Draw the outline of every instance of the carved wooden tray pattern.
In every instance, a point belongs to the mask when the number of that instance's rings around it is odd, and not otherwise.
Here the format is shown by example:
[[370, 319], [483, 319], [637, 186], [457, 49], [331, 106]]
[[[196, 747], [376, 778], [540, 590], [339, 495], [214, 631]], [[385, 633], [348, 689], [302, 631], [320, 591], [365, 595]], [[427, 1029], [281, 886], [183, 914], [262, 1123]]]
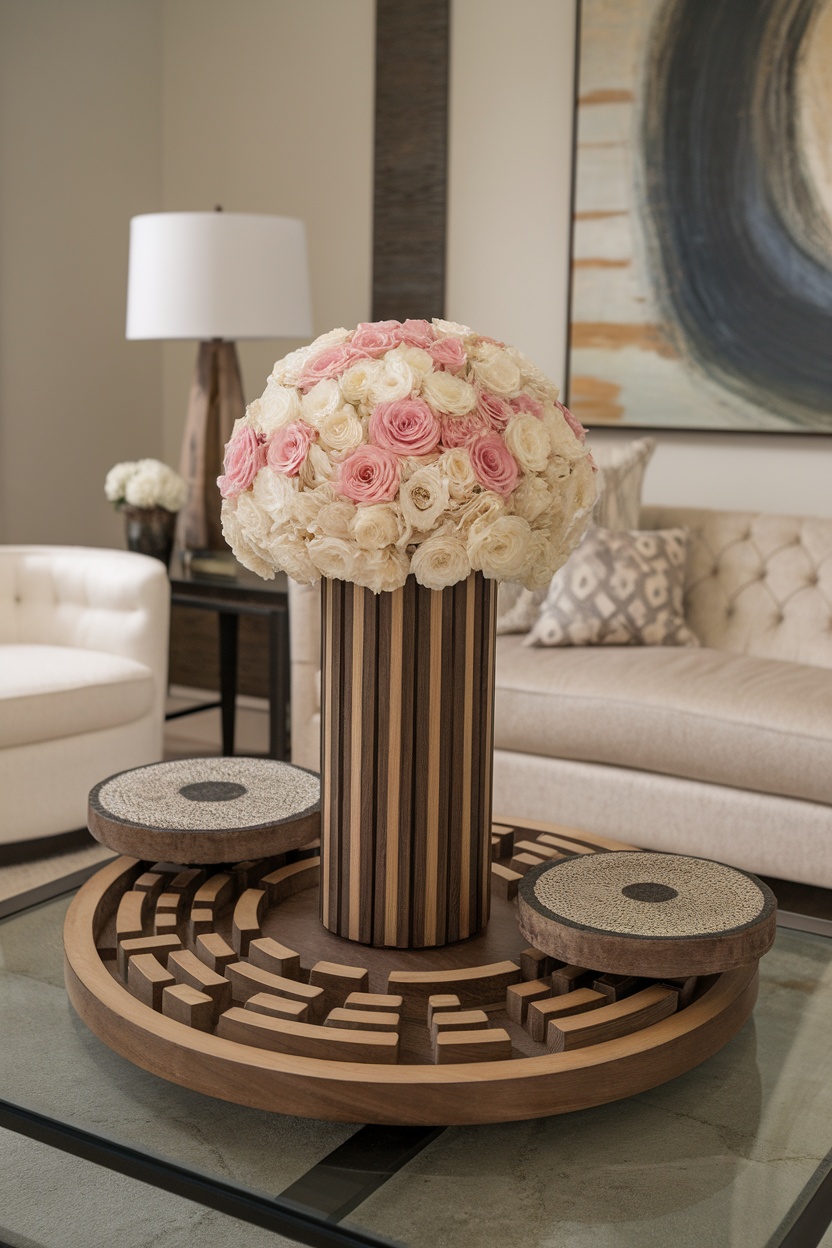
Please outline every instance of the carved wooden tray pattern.
[[189, 868], [122, 857], [107, 865], [82, 888], [70, 907], [65, 925], [66, 981], [71, 1001], [88, 1026], [110, 1047], [153, 1074], [222, 1099], [289, 1114], [357, 1122], [453, 1124], [521, 1119], [565, 1112], [625, 1097], [675, 1077], [711, 1056], [736, 1033], [751, 1013], [757, 993], [757, 962], [719, 975], [662, 981], [602, 973], [561, 963], [523, 944], [514, 902], [521, 874], [544, 861], [631, 846], [550, 824], [495, 824], [492, 840], [492, 919], [484, 934], [437, 950], [406, 951], [362, 946], [326, 932], [318, 918], [319, 859], [315, 848], [223, 868]]

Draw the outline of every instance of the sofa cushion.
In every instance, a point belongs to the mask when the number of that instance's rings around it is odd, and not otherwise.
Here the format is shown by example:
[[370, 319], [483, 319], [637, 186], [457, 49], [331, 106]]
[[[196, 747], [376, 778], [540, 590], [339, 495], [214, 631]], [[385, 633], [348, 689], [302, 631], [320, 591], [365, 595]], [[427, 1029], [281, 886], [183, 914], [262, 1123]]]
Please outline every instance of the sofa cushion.
[[707, 648], [625, 647], [538, 649], [525, 647], [520, 636], [498, 637], [495, 727], [495, 748], [627, 767], [832, 804], [832, 671], [801, 664], [733, 655]]
[[16, 746], [86, 733], [132, 722], [151, 711], [154, 697], [153, 678], [148, 668], [137, 661], [99, 651], [47, 645], [0, 645], [0, 747]]

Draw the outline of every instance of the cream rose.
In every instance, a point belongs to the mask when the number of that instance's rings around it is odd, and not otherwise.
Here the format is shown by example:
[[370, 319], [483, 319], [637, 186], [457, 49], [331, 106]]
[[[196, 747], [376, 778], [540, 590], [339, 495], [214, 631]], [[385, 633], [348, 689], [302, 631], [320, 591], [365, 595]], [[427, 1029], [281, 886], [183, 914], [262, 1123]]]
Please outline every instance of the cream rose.
[[416, 547], [411, 558], [411, 570], [418, 583], [431, 590], [441, 590], [467, 578], [471, 571], [471, 566], [465, 542], [457, 535], [441, 533], [432, 535]]
[[505, 349], [490, 343], [479, 343], [474, 350], [474, 357], [471, 361], [472, 372], [483, 389], [504, 397], [515, 394], [521, 387], [521, 374], [519, 366]]
[[417, 378], [408, 362], [398, 352], [390, 351], [381, 359], [382, 369], [372, 380], [368, 390], [368, 400], [372, 405], [410, 398], [417, 386]]
[[343, 398], [347, 403], [355, 406], [369, 403], [369, 391], [383, 371], [383, 364], [381, 360], [375, 359], [360, 360], [343, 373], [338, 380]]
[[547, 405], [540, 423], [545, 429], [549, 438], [551, 456], [558, 456], [571, 462], [584, 458], [587, 454], [585, 447], [579, 440], [567, 422], [559, 411]]
[[470, 336], [473, 332], [471, 328], [462, 324], [438, 318], [433, 318], [431, 324], [440, 336], [450, 336], [462, 338]]
[[461, 417], [472, 411], [476, 407], [477, 393], [473, 386], [461, 378], [449, 372], [439, 371], [426, 376], [422, 384], [422, 396], [437, 413]]
[[328, 416], [337, 411], [343, 404], [342, 394], [337, 379], [322, 379], [304, 394], [300, 402], [303, 419], [318, 430], [322, 421]]
[[250, 406], [249, 413], [252, 426], [267, 437], [283, 426], [301, 418], [301, 405], [296, 391], [270, 380], [262, 396]]
[[237, 506], [239, 499], [223, 499], [221, 511], [222, 532], [238, 561], [246, 568], [265, 579], [274, 579], [276, 569], [263, 557], [259, 548], [250, 540], [247, 532], [237, 515]]
[[318, 573], [327, 578], [355, 581], [355, 571], [358, 560], [357, 552], [352, 544], [343, 538], [324, 535], [323, 534], [312, 539], [307, 545], [307, 553]]
[[486, 490], [482, 490], [473, 495], [472, 499], [458, 511], [455, 518], [458, 532], [466, 533], [477, 521], [482, 521], [488, 524], [506, 514], [506, 506], [504, 500], [496, 494]]
[[527, 414], [520, 414], [509, 421], [503, 436], [506, 444], [514, 457], [525, 472], [541, 472], [545, 469], [550, 453], [550, 436], [542, 421], [534, 416]]
[[432, 529], [449, 505], [449, 481], [439, 471], [435, 463], [418, 469], [400, 486], [399, 499], [405, 521], [415, 530], [423, 532]]
[[406, 363], [413, 373], [417, 386], [434, 371], [433, 359], [426, 349], [414, 346], [402, 345], [389, 354], [400, 357]]
[[358, 546], [367, 551], [377, 550], [397, 543], [401, 537], [404, 525], [401, 509], [397, 505], [381, 503], [365, 505], [358, 508], [351, 524], [351, 534]]
[[319, 580], [319, 572], [309, 557], [306, 540], [294, 533], [277, 533], [272, 536], [264, 546], [274, 564], [281, 569], [291, 578], [301, 583], [308, 584]]
[[358, 447], [364, 441], [364, 432], [362, 424], [351, 406], [342, 406], [335, 411], [325, 416], [318, 426], [321, 446], [337, 455], [345, 453]]
[[531, 523], [547, 509], [553, 497], [544, 479], [533, 475], [525, 475], [515, 490], [511, 500], [512, 510], [517, 515]]
[[335, 467], [325, 450], [313, 442], [309, 447], [307, 455], [298, 475], [299, 480], [304, 488], [314, 488], [330, 480], [333, 476]]
[[352, 522], [355, 516], [357, 509], [354, 503], [343, 499], [337, 499], [322, 506], [312, 524], [313, 530], [317, 536], [330, 536], [339, 538], [346, 541], [350, 538]]
[[518, 574], [518, 579], [528, 590], [538, 590], [547, 587], [554, 573], [553, 560], [553, 552], [547, 533], [540, 531], [533, 531], [530, 537], [526, 561]]
[[436, 467], [441, 477], [448, 481], [450, 499], [455, 501], [466, 500], [472, 498], [477, 482], [471, 464], [470, 458], [466, 449], [460, 447], [444, 451], [436, 462]]
[[266, 467], [258, 472], [251, 491], [251, 497], [258, 510], [264, 512], [270, 522], [281, 524], [291, 518], [294, 513], [294, 503], [299, 490], [299, 477], [287, 477]]
[[471, 526], [468, 536], [468, 553], [472, 568], [482, 571], [486, 577], [501, 580], [516, 580], [527, 562], [532, 540], [532, 532], [528, 523], [520, 517], [507, 515], [499, 517], [491, 523], [479, 520]]
[[407, 555], [393, 546], [373, 552], [362, 552], [358, 559], [354, 579], [356, 583], [362, 585], [377, 594], [383, 592], [391, 592], [400, 588], [404, 585], [408, 575], [410, 562]]

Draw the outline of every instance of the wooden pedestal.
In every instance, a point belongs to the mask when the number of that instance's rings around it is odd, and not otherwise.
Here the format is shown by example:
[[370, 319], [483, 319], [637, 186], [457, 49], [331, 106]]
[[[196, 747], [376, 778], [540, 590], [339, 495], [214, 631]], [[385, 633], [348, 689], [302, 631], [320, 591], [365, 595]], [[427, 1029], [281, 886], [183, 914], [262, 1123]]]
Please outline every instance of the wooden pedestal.
[[317, 919], [319, 860], [302, 852], [206, 872], [117, 858], [83, 886], [68, 910], [64, 935], [67, 991], [78, 1014], [106, 1045], [151, 1073], [220, 1099], [278, 1112], [340, 1121], [438, 1125], [507, 1121], [558, 1114], [619, 1099], [656, 1086], [699, 1064], [722, 1047], [748, 1019], [757, 995], [757, 962], [717, 975], [668, 981], [612, 975], [557, 962], [538, 949], [524, 947], [512, 898], [527, 861], [628, 846], [551, 825], [511, 825], [493, 833], [493, 910], [488, 929], [470, 940], [439, 949], [401, 951], [358, 946], [326, 931]]

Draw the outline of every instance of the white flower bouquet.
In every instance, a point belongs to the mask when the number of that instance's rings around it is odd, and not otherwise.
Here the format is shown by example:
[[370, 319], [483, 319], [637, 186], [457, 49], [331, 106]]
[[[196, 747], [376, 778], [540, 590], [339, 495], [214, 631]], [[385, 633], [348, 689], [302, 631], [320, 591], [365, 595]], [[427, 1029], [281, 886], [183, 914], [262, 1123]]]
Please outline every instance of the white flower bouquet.
[[518, 581], [528, 588], [543, 588], [571, 553], [585, 529], [595, 497], [594, 467], [581, 425], [558, 400], [558, 388], [518, 350], [446, 320], [362, 323], [354, 330], [336, 329], [276, 363], [264, 392], [235, 427], [218, 484], [223, 497], [223, 531], [239, 562], [268, 579], [279, 569], [300, 582], [311, 583], [322, 577], [345, 580], [378, 592], [401, 588], [410, 572], [422, 586], [437, 591], [467, 578], [475, 570], [492, 579]]
[[106, 476], [104, 488], [106, 498], [119, 510], [125, 506], [146, 509], [160, 507], [173, 513], [178, 512], [186, 502], [188, 490], [187, 484], [179, 474], [162, 462], [151, 458], [136, 461], [127, 461], [115, 465]]

